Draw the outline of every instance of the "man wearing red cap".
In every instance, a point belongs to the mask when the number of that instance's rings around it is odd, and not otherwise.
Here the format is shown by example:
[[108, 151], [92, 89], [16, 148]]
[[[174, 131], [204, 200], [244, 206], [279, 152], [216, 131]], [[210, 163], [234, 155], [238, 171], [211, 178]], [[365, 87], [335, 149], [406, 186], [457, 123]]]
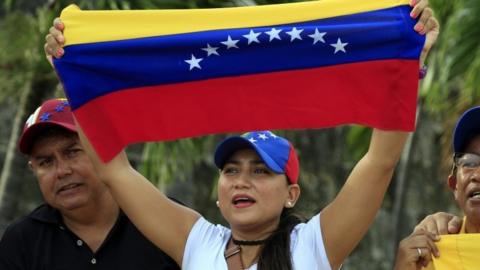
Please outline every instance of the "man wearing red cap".
[[40, 189], [46, 203], [33, 210], [30, 214], [10, 225], [5, 232], [0, 243], [0, 269], [142, 269], [178, 269], [177, 264], [145, 238], [122, 212], [106, 186], [99, 180], [79, 141], [69, 103], [64, 99], [52, 99], [43, 103], [27, 120], [19, 143], [20, 151], [29, 156], [29, 165], [37, 178]]

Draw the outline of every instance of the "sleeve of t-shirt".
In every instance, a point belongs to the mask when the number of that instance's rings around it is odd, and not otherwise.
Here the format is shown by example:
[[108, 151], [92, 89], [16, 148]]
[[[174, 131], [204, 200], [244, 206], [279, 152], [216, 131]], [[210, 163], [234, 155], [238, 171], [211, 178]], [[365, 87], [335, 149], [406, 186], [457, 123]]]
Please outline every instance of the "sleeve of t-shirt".
[[228, 231], [226, 228], [220, 225], [215, 225], [209, 222], [201, 216], [197, 221], [192, 228], [188, 237], [185, 248], [182, 264], [182, 269], [193, 269], [199, 265], [203, 265], [206, 263], [210, 263], [208, 257], [212, 257], [212, 254], [223, 254], [223, 250], [225, 249], [223, 238]]
[[6, 229], [0, 242], [0, 269], [5, 270], [21, 270], [26, 269], [25, 262], [22, 255], [24, 252], [22, 249], [22, 236], [21, 232], [14, 227], [11, 226]]
[[313, 253], [314, 258], [316, 258], [317, 269], [331, 269], [327, 255], [324, 243], [320, 225], [320, 214], [317, 214], [308, 221], [308, 222], [297, 227], [298, 231], [297, 238], [297, 243], [307, 250]]

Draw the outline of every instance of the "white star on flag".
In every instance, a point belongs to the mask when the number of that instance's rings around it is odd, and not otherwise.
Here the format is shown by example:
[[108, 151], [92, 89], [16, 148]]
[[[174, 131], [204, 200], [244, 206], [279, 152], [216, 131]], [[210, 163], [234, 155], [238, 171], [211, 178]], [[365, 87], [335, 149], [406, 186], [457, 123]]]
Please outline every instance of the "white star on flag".
[[269, 40], [270, 42], [274, 39], [282, 40], [281, 39], [279, 35], [282, 30], [281, 29], [277, 29], [273, 28], [269, 31], [264, 32], [270, 37]]
[[201, 49], [207, 52], [207, 56], [209, 56], [213, 54], [215, 55], [219, 55], [220, 54], [216, 51], [220, 48], [216, 47], [211, 47], [207, 42], [207, 46], [208, 47], [204, 48]]
[[249, 46], [252, 42], [259, 43], [260, 43], [258, 39], [258, 36], [262, 33], [260, 32], [256, 33], [252, 30], [250, 30], [249, 34], [245, 35], [242, 36], [248, 39], [248, 44]]
[[342, 52], [346, 53], [345, 47], [349, 44], [347, 43], [342, 43], [342, 42], [340, 38], [338, 38], [336, 43], [334, 44], [330, 44], [331, 46], [335, 48], [335, 50], [334, 54], [335, 54], [339, 51], [344, 51]]
[[315, 31], [314, 34], [309, 35], [313, 40], [313, 44], [315, 44], [319, 41], [323, 43], [325, 43], [325, 41], [323, 37], [326, 35], [326, 32], [319, 32], [317, 27], [316, 29], [315, 27]]
[[292, 42], [296, 39], [302, 40], [301, 36], [300, 35], [302, 31], [303, 33], [303, 29], [298, 29], [295, 27], [290, 31], [286, 32], [287, 34], [291, 36], [291, 42]]
[[239, 48], [236, 44], [240, 41], [238, 40], [232, 40], [231, 36], [229, 35], [228, 34], [228, 39], [226, 41], [220, 42], [228, 47], [227, 48], [227, 49], [234, 48]]
[[254, 143], [258, 141], [256, 140], [252, 137], [248, 140], [252, 143]]
[[263, 140], [267, 140], [268, 138], [266, 134], [262, 133], [261, 134], [260, 133], [258, 137]]
[[204, 59], [202, 58], [195, 58], [195, 57], [192, 53], [191, 58], [192, 59], [186, 60], [183, 61], [187, 62], [190, 66], [190, 70], [194, 69], [195, 68], [201, 69], [201, 66], [198, 64]]

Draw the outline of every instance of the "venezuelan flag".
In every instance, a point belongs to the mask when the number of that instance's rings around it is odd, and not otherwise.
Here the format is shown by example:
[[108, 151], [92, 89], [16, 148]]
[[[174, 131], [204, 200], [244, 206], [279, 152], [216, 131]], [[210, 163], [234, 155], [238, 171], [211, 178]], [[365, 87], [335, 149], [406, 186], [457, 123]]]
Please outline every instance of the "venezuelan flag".
[[408, 0], [323, 0], [289, 4], [217, 9], [178, 10], [83, 11], [73, 5], [64, 9], [60, 17], [65, 24], [65, 55], [54, 62], [77, 119], [99, 154], [105, 160], [110, 159], [127, 144], [144, 141], [168, 140], [224, 132], [239, 132], [258, 129], [315, 128], [353, 123], [386, 129], [414, 130], [419, 65], [418, 60], [425, 39], [413, 31], [414, 22], [409, 16]]
[[480, 269], [480, 263], [479, 259], [480, 249], [480, 234], [476, 233], [459, 233], [461, 234], [442, 235], [440, 241], [435, 243], [440, 253], [440, 257], [436, 258], [432, 256], [433, 262], [429, 264], [427, 268], [421, 268], [427, 270], [475, 270]]

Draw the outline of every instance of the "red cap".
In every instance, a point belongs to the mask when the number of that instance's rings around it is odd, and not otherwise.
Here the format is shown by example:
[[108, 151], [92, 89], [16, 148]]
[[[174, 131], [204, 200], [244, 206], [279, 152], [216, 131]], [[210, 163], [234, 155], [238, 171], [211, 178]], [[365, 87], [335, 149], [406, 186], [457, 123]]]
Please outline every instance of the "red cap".
[[66, 99], [51, 99], [46, 101], [39, 107], [35, 111], [26, 121], [22, 134], [19, 141], [19, 151], [25, 154], [29, 154], [38, 134], [46, 128], [56, 125], [71, 131], [76, 132], [76, 128], [72, 112], [68, 102]]

